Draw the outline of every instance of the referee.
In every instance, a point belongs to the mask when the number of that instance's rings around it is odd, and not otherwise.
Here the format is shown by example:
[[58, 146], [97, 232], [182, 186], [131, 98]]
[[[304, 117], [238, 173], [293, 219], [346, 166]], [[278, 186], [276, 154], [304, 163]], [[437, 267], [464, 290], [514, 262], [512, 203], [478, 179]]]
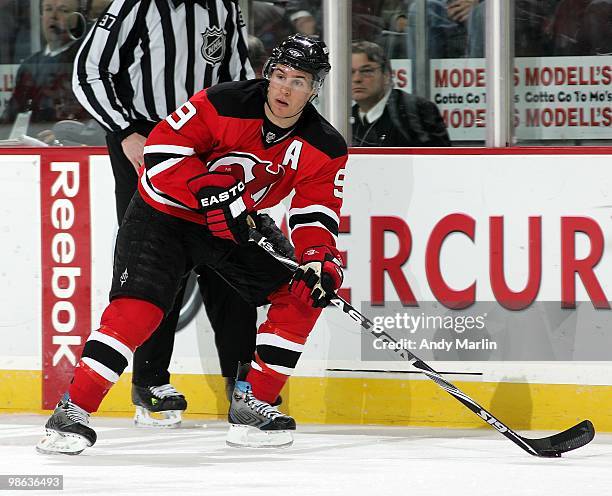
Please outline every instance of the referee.
[[[115, 180], [115, 191], [117, 218], [120, 225], [137, 184], [137, 173], [143, 163], [143, 150], [146, 138], [156, 124], [180, 106], [197, 92], [218, 82], [249, 79], [255, 77], [248, 58], [245, 27], [237, 0], [114, 0], [85, 39], [75, 61], [73, 77], [73, 90], [79, 101], [106, 130], [108, 150]], [[170, 383], [169, 366], [185, 285], [176, 296], [175, 306], [152, 336], [134, 353], [132, 400], [136, 406], [136, 425], [165, 426], [178, 424], [186, 407], [185, 398]], [[255, 346], [256, 326], [256, 309], [246, 304], [223, 280], [209, 269], [203, 268], [198, 281], [209, 319], [213, 328], [223, 376], [230, 379], [234, 376], [238, 361], [250, 361]], [[165, 418], [160, 420], [150, 416], [149, 412], [163, 412]]]

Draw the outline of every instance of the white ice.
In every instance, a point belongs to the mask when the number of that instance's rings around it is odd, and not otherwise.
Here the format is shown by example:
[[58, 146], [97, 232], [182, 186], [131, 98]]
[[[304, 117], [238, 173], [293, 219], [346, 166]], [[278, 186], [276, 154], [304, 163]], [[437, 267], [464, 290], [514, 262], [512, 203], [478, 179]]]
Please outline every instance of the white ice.
[[[92, 424], [98, 434], [98, 443], [78, 456], [42, 455], [35, 452], [34, 446], [43, 432], [44, 417], [31, 415], [0, 415], [0, 474], [60, 474], [64, 476], [64, 491], [0, 491], [0, 496], [12, 494], [112, 495], [126, 495], [319, 496], [462, 496], [601, 496], [610, 494], [612, 486], [612, 434], [598, 434], [591, 444], [557, 459], [539, 459], [529, 455], [491, 429], [463, 430], [365, 426], [337, 426], [299, 425], [293, 446], [283, 450], [230, 448], [225, 445], [226, 424], [222, 422], [184, 421], [183, 426], [175, 430], [136, 429], [130, 419], [94, 417]], [[536, 437], [545, 433], [527, 432], [525, 436]]]

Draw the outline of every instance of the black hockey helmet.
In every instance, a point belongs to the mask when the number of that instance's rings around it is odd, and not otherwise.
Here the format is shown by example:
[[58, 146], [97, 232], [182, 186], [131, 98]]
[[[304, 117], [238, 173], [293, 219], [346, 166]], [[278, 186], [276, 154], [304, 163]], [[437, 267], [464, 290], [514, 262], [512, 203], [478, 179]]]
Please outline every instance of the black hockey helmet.
[[278, 46], [274, 48], [262, 71], [265, 78], [268, 80], [276, 64], [286, 65], [298, 70], [306, 72], [312, 75], [315, 83], [315, 92], [319, 89], [331, 68], [328, 55], [329, 50], [324, 42], [318, 39], [298, 34], [294, 34], [283, 40]]

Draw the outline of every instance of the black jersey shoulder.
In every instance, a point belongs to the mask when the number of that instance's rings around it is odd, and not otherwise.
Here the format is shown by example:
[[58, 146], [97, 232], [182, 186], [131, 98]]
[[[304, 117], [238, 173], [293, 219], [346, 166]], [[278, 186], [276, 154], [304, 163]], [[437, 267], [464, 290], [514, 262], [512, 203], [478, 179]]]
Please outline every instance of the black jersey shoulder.
[[208, 99], [216, 109], [219, 115], [230, 117], [249, 119], [263, 118], [266, 81], [261, 79], [241, 81], [234, 81], [216, 84], [206, 90]]
[[325, 119], [319, 114], [312, 104], [309, 103], [305, 109], [297, 131], [296, 135], [302, 138], [312, 146], [328, 156], [332, 159], [346, 155], [348, 151], [346, 142], [340, 133]]

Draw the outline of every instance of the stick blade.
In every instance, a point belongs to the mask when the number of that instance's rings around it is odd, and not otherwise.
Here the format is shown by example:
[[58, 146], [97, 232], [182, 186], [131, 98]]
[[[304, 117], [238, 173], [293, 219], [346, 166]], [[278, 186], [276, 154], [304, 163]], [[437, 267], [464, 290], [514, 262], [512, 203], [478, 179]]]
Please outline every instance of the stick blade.
[[547, 457], [559, 457], [564, 453], [581, 447], [587, 444], [593, 440], [595, 433], [594, 426], [590, 420], [584, 420], [578, 424], [564, 431], [549, 437], [534, 439], [522, 439], [536, 451], [538, 456]]

